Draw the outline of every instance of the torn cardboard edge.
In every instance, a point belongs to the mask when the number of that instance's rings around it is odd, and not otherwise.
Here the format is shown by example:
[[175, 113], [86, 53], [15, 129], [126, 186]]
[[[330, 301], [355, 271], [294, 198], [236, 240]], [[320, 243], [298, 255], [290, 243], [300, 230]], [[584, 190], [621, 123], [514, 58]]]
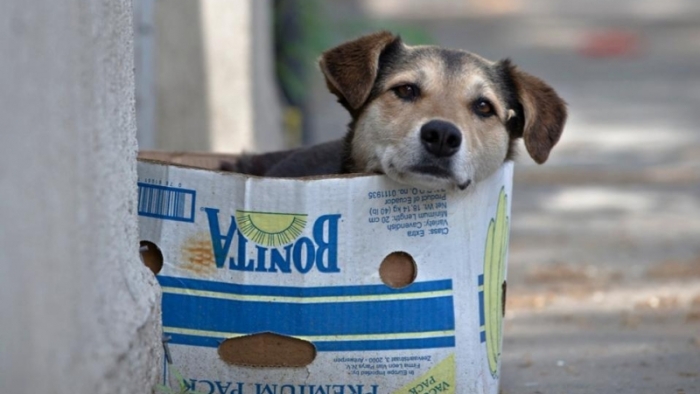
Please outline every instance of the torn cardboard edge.
[[221, 163], [226, 162], [235, 163], [239, 156], [238, 154], [194, 152], [143, 151], [138, 151], [137, 160], [142, 161], [157, 163], [179, 167], [203, 170], [226, 174], [234, 174], [248, 178], [263, 179], [287, 179], [302, 180], [343, 179], [364, 177], [381, 176], [376, 174], [358, 173], [307, 176], [303, 177], [287, 178], [260, 176], [239, 173], [221, 169]]
[[138, 160], [144, 160], [186, 167], [217, 171], [222, 161], [227, 161], [236, 162], [238, 155], [234, 154], [198, 152], [183, 152], [161, 151], [139, 151], [137, 156]]

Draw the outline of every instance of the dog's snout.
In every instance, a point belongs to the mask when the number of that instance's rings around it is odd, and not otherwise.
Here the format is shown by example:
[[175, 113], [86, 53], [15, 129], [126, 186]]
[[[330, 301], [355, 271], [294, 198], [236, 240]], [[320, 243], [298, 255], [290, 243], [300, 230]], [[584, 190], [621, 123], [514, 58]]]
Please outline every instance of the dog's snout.
[[462, 135], [458, 128], [453, 124], [449, 122], [438, 120], [433, 120], [426, 123], [421, 127], [420, 138], [425, 149], [430, 153], [438, 157], [447, 157], [451, 156], [457, 152], [462, 142]]

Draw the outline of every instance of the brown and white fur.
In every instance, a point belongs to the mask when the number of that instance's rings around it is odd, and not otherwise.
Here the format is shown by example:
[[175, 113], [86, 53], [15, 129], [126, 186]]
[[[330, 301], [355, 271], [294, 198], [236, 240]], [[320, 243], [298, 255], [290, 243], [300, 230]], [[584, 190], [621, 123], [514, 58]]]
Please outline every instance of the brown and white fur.
[[516, 139], [523, 138], [526, 149], [537, 163], [544, 163], [560, 137], [566, 120], [566, 105], [553, 89], [541, 80], [518, 69], [508, 60], [493, 62], [468, 52], [431, 46], [407, 46], [399, 37], [387, 32], [378, 32], [343, 44], [324, 53], [318, 61], [329, 89], [353, 117], [344, 139], [301, 149], [257, 155], [245, 155], [236, 164], [223, 164], [222, 169], [257, 175], [288, 177], [350, 173], [381, 173], [401, 183], [428, 188], [466, 189], [470, 184], [486, 178], [514, 156]]

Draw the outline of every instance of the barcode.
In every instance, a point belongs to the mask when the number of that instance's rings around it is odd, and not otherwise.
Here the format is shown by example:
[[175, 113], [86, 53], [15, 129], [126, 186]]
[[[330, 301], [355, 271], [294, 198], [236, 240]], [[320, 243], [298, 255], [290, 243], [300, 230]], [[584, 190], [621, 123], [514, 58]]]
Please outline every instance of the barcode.
[[192, 190], [155, 185], [143, 183], [138, 183], [138, 215], [170, 220], [190, 222], [194, 222], [194, 212], [196, 192]]

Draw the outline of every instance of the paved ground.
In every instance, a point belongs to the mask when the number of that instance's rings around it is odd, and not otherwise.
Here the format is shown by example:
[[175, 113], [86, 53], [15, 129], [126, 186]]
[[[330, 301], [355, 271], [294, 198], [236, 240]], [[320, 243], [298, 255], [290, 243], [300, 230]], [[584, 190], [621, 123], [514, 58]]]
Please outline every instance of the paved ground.
[[[655, 2], [647, 0], [611, 2], [558, 2], [551, 0], [532, 1], [518, 11], [522, 1], [500, 0], [498, 10], [517, 10], [513, 13], [496, 15], [488, 9], [470, 15], [467, 7], [444, 11], [439, 6], [429, 19], [416, 6], [421, 0], [385, 1], [379, 6], [335, 1], [326, 3], [330, 20], [336, 26], [364, 20], [367, 12], [425, 31], [436, 43], [472, 50], [490, 58], [511, 57], [518, 65], [550, 82], [570, 103], [571, 118], [563, 139], [545, 167], [534, 166], [524, 154], [516, 168], [509, 273], [509, 290], [502, 375], [502, 391], [509, 394], [548, 393], [700, 393], [700, 128], [700, 2], [685, 0]], [[342, 134], [348, 118], [318, 80], [311, 113], [323, 114], [311, 120], [313, 138], [319, 142]], [[625, 57], [588, 58], [579, 51], [588, 34], [602, 28], [622, 29], [624, 37], [632, 37], [632, 47]], [[337, 41], [348, 38], [339, 33]]]

